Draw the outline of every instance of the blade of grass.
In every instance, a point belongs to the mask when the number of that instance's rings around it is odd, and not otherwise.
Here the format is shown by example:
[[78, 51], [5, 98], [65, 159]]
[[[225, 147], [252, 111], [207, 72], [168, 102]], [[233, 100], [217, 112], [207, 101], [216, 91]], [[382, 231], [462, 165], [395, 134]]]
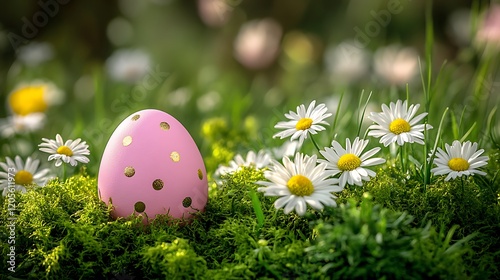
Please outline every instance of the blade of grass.
[[459, 124], [457, 122], [457, 118], [456, 120], [455, 114], [453, 110], [451, 110], [450, 115], [451, 119], [451, 123], [453, 136], [454, 139], [458, 139], [459, 135]]
[[465, 140], [473, 130], [475, 127], [477, 123], [478, 122], [474, 122], [472, 126], [470, 128], [464, 135], [460, 140], [460, 142], [466, 141]]
[[[480, 232], [475, 232], [471, 234], [470, 234], [456, 242], [452, 245], [447, 248], [444, 253], [447, 254], [453, 254], [460, 250], [464, 245], [472, 239], [476, 237], [479, 233]], [[453, 230], [455, 229], [453, 228], [452, 228]]]
[[[360, 121], [360, 115], [359, 113], [363, 99], [364, 95], [364, 88], [361, 92], [360, 98], [358, 100], [358, 112], [357, 110], [358, 114], [356, 116], [356, 121], [359, 125]], [[357, 136], [359, 136], [359, 129], [358, 132]]]
[[432, 15], [432, 5], [433, 1], [429, 0], [426, 3], [426, 25], [425, 30], [426, 36], [425, 49], [425, 53], [427, 72], [427, 79], [426, 90], [424, 91], [425, 95], [426, 103], [426, 112], [429, 112], [430, 108], [431, 83], [432, 81], [432, 57], [433, 43], [434, 35]]
[[249, 191], [248, 191], [251, 198], [252, 204], [257, 220], [258, 232], [263, 227], [265, 219], [262, 209], [261, 203], [256, 193], [253, 189], [249, 189]]
[[488, 116], [487, 121], [487, 133], [485, 134], [489, 135], [490, 139], [492, 142], [496, 147], [500, 147], [500, 142], [497, 142], [497, 140], [494, 132], [493, 123], [493, 119], [496, 113], [497, 107], [496, 105], [491, 111]]
[[[449, 108], [447, 107], [443, 113], [443, 114], [441, 118], [436, 137], [432, 151], [432, 153], [429, 158], [429, 160], [430, 161], [424, 160], [424, 166], [423, 171], [426, 173], [422, 174], [424, 179], [424, 192], [426, 189], [426, 187], [430, 180], [430, 170], [434, 159], [438, 144], [441, 138], [441, 132], [444, 120]], [[427, 155], [424, 155], [424, 158], [427, 158]]]
[[481, 9], [481, 2], [483, 1], [477, 0], [473, 0], [472, 3], [470, 11], [470, 31], [469, 38], [474, 38], [476, 37], [476, 33], [478, 29], [480, 13]]
[[340, 97], [340, 99], [336, 109], [336, 111], [333, 124], [332, 126], [332, 130], [334, 134], [333, 135], [333, 141], [334, 139], [335, 141], [337, 133], [336, 135], [335, 131], [338, 120], [339, 113], [342, 102], [344, 95], [345, 91], [343, 91]]
[[[459, 122], [459, 135], [461, 134], [460, 132], [462, 129], [464, 116], [467, 108], [465, 105], [464, 107], [461, 114]], [[454, 138], [456, 139], [459, 137]]]
[[[366, 109], [371, 98], [372, 94], [372, 92], [370, 92], [364, 105], [362, 110], [361, 115], [358, 115], [358, 129], [357, 134], [358, 138], [360, 136], [360, 132], [362, 125], [363, 120], [365, 115]], [[360, 105], [360, 104], [359, 104], [358, 109]], [[361, 99], [360, 102], [361, 103]]]
[[[445, 70], [447, 65], [447, 61], [445, 60], [441, 65], [441, 66], [435, 78], [434, 86], [432, 90], [434, 93], [437, 89], [438, 85], [444, 85], [448, 86], [450, 82], [449, 79], [449, 77], [447, 73], [443, 74], [444, 70]], [[431, 103], [434, 96], [433, 95], [429, 95], [428, 98], [429, 98], [428, 102]]]

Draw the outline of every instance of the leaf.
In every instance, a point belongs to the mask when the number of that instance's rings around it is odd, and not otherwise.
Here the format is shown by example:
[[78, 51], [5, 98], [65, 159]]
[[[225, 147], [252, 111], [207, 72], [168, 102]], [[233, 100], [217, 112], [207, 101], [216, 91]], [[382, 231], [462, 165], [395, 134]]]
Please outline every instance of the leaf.
[[253, 189], [249, 189], [249, 194], [251, 198], [254, 211], [256, 215], [258, 228], [260, 230], [264, 224], [264, 220], [265, 220], [261, 205], [261, 203], [257, 195]]

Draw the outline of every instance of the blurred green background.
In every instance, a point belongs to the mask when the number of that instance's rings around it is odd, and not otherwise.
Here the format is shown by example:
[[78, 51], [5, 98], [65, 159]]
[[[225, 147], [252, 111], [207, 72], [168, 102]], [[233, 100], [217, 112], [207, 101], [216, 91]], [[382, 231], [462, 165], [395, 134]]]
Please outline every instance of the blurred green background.
[[[209, 118], [223, 117], [232, 129], [255, 130], [254, 146], [267, 145], [275, 132], [272, 126], [284, 118], [282, 114], [314, 99], [327, 104], [331, 111], [335, 110], [342, 92], [344, 97], [341, 121], [346, 129], [337, 133], [345, 137], [353, 137], [350, 125], [363, 90], [365, 99], [369, 92], [373, 92], [370, 109], [379, 110], [381, 103], [406, 98], [405, 83], [408, 83], [410, 103], [424, 103], [424, 97], [418, 58], [425, 71], [426, 11], [432, 10], [433, 34], [432, 78], [435, 100], [430, 109], [429, 122], [437, 126], [444, 108], [449, 105], [459, 115], [468, 108], [464, 130], [479, 119], [475, 136], [481, 135], [489, 112], [498, 102], [497, 48], [486, 56], [486, 47], [479, 46], [475, 37], [489, 7], [494, 4], [489, 1], [440, 1], [376, 0], [372, 1], [282, 0], [202, 0], [198, 1], [162, 0], [135, 1], [131, 0], [109, 1], [42, 0], [38, 1], [8, 1], [0, 11], [0, 118], [6, 118], [11, 114], [7, 100], [9, 95], [18, 84], [40, 79], [52, 82], [64, 92], [64, 103], [49, 108], [46, 112], [48, 121], [42, 130], [26, 135], [3, 137], [0, 141], [1, 156], [30, 155], [42, 137], [53, 138], [57, 132], [65, 138], [84, 138], [91, 146], [91, 162], [98, 163], [107, 140], [117, 125], [127, 116], [140, 109], [155, 108], [168, 112], [184, 124], [203, 151], [209, 149], [200, 136], [201, 124]], [[120, 50], [134, 50], [141, 53], [138, 58], [128, 54], [118, 66], [110, 66]], [[386, 46], [408, 49], [403, 53], [380, 52]], [[91, 165], [90, 170], [96, 171], [97, 165]]]

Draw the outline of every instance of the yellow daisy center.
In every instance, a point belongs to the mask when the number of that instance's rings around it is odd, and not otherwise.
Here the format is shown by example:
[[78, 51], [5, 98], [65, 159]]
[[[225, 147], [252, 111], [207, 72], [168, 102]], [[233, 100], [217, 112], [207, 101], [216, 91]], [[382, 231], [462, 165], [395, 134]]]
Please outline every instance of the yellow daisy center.
[[33, 175], [29, 172], [25, 170], [21, 170], [17, 172], [14, 177], [15, 183], [15, 184], [20, 185], [27, 185], [32, 183], [33, 181]]
[[72, 150], [68, 147], [63, 145], [64, 146], [60, 146], [57, 150], [57, 153], [60, 154], [62, 154], [68, 156], [72, 156], [73, 154]]
[[360, 166], [361, 164], [361, 159], [357, 156], [353, 154], [349, 153], [345, 154], [340, 157], [337, 163], [338, 168], [343, 171], [350, 171], [354, 170]]
[[406, 120], [399, 118], [391, 122], [389, 126], [389, 130], [393, 133], [397, 135], [402, 134], [400, 133], [408, 132], [411, 130], [411, 126], [410, 125]]
[[469, 164], [465, 159], [461, 158], [453, 158], [449, 160], [448, 165], [451, 170], [456, 171], [463, 171], [468, 170], [470, 165]]
[[288, 188], [293, 195], [300, 196], [307, 196], [311, 195], [314, 191], [314, 187], [311, 181], [306, 177], [302, 175], [294, 175], [288, 180], [287, 185]]
[[41, 85], [42, 86], [29, 86], [23, 87], [12, 93], [9, 97], [9, 103], [12, 110], [15, 114], [23, 116], [33, 113], [46, 111], [47, 107], [47, 104], [44, 99], [45, 86]]
[[306, 130], [310, 128], [313, 122], [314, 121], [310, 118], [302, 118], [297, 122], [296, 126], [295, 126], [297, 130]]

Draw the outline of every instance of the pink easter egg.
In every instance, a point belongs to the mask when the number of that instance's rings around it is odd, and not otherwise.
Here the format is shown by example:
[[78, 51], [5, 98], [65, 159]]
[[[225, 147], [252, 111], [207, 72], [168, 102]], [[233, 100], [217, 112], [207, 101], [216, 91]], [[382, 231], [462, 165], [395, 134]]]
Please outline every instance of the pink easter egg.
[[157, 214], [167, 214], [174, 218], [190, 219], [193, 213], [204, 210], [208, 199], [208, 186], [204, 162], [195, 142], [182, 124], [169, 114], [158, 110], [146, 109], [135, 113], [123, 120], [110, 137], [103, 154], [98, 176], [98, 188], [100, 199], [107, 204], [111, 202], [113, 207], [112, 216], [117, 217], [126, 217], [132, 214], [145, 214], [149, 220], [154, 219]]

